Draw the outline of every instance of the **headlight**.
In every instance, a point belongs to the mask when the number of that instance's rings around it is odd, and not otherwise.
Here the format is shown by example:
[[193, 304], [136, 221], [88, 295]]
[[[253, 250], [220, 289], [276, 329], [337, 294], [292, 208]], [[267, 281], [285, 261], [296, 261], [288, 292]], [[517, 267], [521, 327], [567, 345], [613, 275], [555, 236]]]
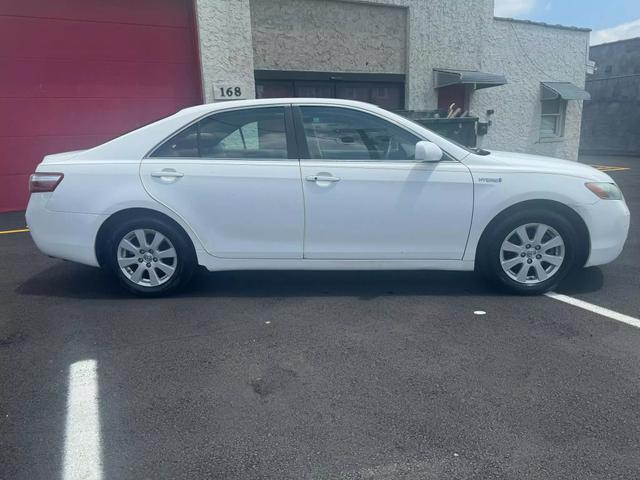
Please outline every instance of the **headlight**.
[[610, 200], [622, 200], [622, 194], [617, 185], [613, 183], [599, 182], [591, 182], [589, 183], [585, 183], [586, 187], [601, 199]]

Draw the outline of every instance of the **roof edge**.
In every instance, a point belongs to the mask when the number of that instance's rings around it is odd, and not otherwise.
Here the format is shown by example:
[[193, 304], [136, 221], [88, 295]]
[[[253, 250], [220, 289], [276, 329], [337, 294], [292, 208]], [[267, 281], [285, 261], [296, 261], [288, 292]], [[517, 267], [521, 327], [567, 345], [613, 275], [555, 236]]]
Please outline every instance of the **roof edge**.
[[634, 36], [636, 37], [631, 37], [629, 38], [610, 41], [592, 45], [590, 45], [590, 48], [593, 48], [602, 46], [631, 41], [638, 40], [640, 39], [640, 36]]
[[518, 19], [507, 17], [502, 17], [494, 16], [494, 20], [511, 22], [532, 25], [565, 30], [584, 32], [591, 32], [593, 29], [583, 27], [569, 26], [562, 25], [558, 24], [549, 24], [544, 22], [540, 22], [528, 20]]

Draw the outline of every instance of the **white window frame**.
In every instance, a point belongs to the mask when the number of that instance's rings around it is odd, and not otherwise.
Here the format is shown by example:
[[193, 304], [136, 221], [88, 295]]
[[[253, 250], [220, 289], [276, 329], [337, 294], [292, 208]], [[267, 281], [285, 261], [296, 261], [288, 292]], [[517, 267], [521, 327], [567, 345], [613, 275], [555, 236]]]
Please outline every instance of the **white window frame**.
[[[567, 101], [559, 97], [554, 99], [542, 100], [541, 105], [540, 126], [539, 133], [541, 139], [560, 139], [564, 137], [567, 105]], [[545, 117], [557, 117], [556, 130], [552, 133], [547, 133], [542, 130], [543, 121]], [[559, 102], [559, 109], [558, 113], [543, 113], [543, 106], [545, 102]]]

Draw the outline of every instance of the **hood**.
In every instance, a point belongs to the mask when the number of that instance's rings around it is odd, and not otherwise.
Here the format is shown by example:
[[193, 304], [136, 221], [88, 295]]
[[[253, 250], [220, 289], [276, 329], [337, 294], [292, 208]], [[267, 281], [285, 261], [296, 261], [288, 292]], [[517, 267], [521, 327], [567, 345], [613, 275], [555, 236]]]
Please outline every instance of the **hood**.
[[606, 174], [590, 166], [574, 161], [565, 160], [557, 158], [538, 155], [511, 152], [495, 151], [491, 150], [490, 155], [482, 156], [474, 156], [478, 161], [473, 163], [482, 171], [496, 171], [519, 173], [536, 173], [555, 174], [572, 176], [594, 181], [601, 181], [614, 183], [612, 179]]

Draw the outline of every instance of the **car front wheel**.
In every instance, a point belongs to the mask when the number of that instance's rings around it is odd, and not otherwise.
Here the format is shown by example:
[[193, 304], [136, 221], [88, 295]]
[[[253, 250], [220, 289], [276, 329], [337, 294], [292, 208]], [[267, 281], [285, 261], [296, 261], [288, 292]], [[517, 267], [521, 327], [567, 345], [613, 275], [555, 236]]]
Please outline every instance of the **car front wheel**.
[[128, 290], [140, 296], [155, 296], [167, 294], [186, 284], [193, 273], [195, 261], [187, 239], [172, 225], [159, 219], [130, 220], [118, 227], [113, 233], [110, 248], [110, 256], [112, 269], [124, 287]]
[[515, 293], [526, 294], [540, 294], [555, 288], [574, 265], [576, 238], [575, 228], [563, 216], [555, 212], [542, 210], [518, 213], [498, 223], [492, 231], [485, 249], [480, 254], [486, 256], [485, 271], [492, 278]]

